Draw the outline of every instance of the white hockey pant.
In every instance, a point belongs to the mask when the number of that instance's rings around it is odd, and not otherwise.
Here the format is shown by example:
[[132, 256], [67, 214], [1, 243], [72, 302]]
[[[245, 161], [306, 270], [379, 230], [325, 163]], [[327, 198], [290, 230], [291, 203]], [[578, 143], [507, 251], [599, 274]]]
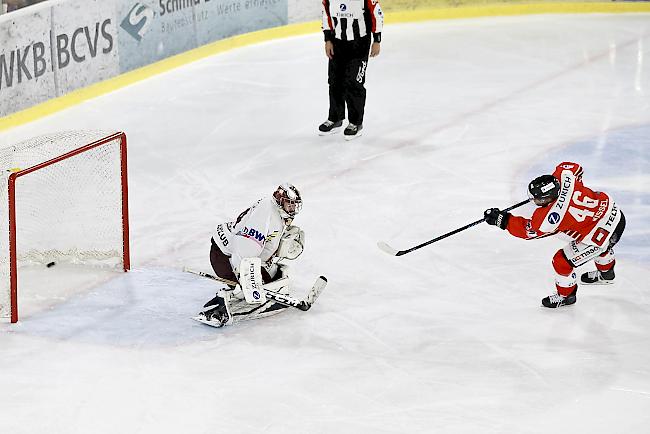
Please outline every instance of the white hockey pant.
[[555, 281], [558, 292], [563, 295], [567, 295], [568, 289], [573, 288], [577, 283], [577, 277], [574, 268], [578, 267], [592, 260], [598, 265], [605, 267], [614, 261], [614, 251], [610, 248], [600, 247], [580, 242], [580, 243], [573, 241], [556, 253], [553, 259], [553, 266], [555, 273]]

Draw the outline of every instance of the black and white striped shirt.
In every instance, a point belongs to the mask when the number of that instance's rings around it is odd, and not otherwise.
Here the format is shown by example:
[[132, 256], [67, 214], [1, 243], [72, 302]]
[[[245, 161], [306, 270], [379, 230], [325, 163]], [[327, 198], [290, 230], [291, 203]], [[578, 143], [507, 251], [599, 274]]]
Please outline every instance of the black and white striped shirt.
[[326, 41], [335, 39], [349, 41], [363, 37], [372, 32], [374, 42], [381, 42], [381, 33], [383, 26], [383, 14], [380, 6], [378, 0], [323, 0], [323, 22], [322, 26], [325, 36]]

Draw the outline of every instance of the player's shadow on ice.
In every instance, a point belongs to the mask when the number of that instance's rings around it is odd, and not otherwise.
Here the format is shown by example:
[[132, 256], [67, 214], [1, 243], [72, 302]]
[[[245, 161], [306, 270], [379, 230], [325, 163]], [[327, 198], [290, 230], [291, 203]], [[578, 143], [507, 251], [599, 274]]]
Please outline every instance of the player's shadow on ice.
[[140, 347], [178, 345], [213, 338], [222, 331], [203, 325], [191, 319], [201, 308], [205, 302], [213, 297], [220, 284], [178, 270], [160, 269], [141, 269], [122, 274], [106, 283], [96, 287], [83, 294], [72, 297], [48, 310], [22, 318], [16, 327], [17, 332], [63, 340], [100, 344]]

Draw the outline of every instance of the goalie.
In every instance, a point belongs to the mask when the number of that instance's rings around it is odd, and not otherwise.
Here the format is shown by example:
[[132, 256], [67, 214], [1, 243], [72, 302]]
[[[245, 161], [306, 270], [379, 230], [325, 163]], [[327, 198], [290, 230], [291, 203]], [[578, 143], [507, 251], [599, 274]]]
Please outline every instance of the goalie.
[[[302, 198], [297, 188], [289, 183], [284, 183], [277, 188], [271, 196], [259, 200], [240, 214], [235, 221], [218, 224], [211, 240], [210, 261], [213, 269], [217, 276], [234, 284], [219, 291], [216, 296], [205, 304], [203, 309], [195, 319], [203, 323], [216, 327], [232, 324], [234, 319], [251, 319], [271, 315], [283, 311], [287, 306], [265, 298], [265, 292], [289, 294], [289, 279], [286, 265], [281, 262], [285, 259], [294, 260], [303, 252], [305, 234], [299, 227], [292, 225], [293, 220], [302, 208]], [[237, 309], [230, 309], [237, 304]]]

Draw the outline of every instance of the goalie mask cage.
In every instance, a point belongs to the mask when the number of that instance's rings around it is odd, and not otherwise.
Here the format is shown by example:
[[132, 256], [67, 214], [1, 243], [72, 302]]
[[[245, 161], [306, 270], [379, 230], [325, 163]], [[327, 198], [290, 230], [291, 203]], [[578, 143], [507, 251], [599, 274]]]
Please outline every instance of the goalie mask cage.
[[[37, 137], [0, 150], [0, 165], [3, 180], [0, 184], [0, 223], [6, 228], [0, 232], [0, 318], [10, 317], [12, 323], [18, 322], [18, 288], [20, 267], [27, 265], [44, 265], [54, 262], [116, 268], [126, 271], [130, 268], [129, 255], [127, 164], [126, 136], [123, 132], [108, 134], [100, 132], [76, 131]], [[47, 292], [46, 286], [37, 291]]]

